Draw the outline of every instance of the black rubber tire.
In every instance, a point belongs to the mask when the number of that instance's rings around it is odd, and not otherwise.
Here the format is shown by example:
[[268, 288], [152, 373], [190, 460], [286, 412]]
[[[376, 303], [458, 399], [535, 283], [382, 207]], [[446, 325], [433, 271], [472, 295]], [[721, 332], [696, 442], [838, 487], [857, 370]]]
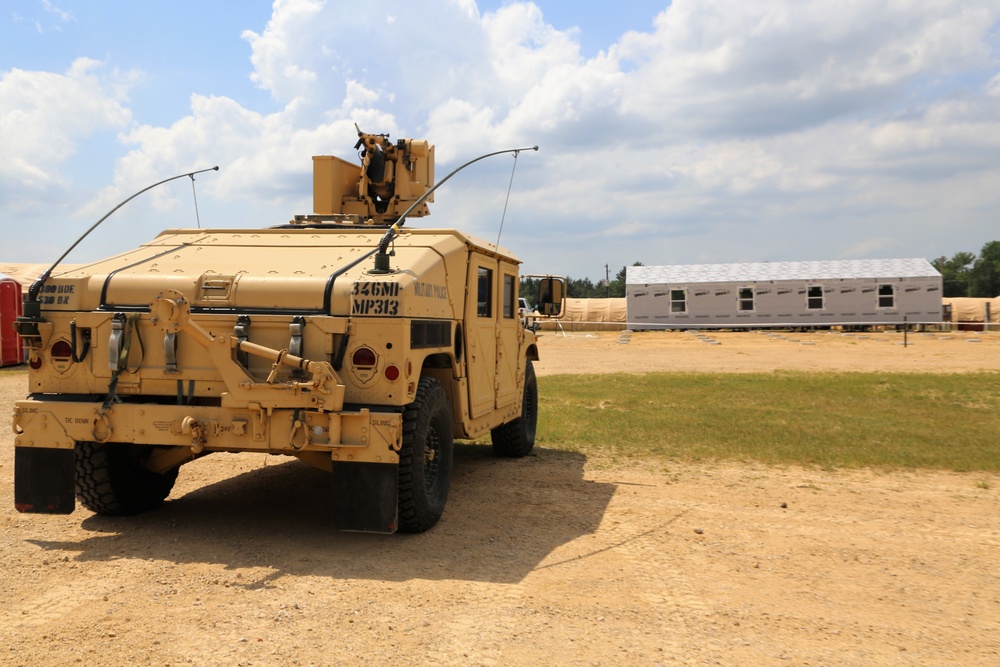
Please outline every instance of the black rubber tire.
[[99, 515], [121, 516], [138, 514], [158, 507], [169, 494], [177, 478], [178, 469], [156, 474], [142, 466], [143, 457], [148, 456], [149, 448], [117, 443], [80, 442], [75, 449], [75, 492], [82, 505]]
[[435, 378], [424, 377], [420, 380], [414, 402], [405, 407], [403, 414], [403, 433], [398, 476], [398, 530], [410, 533], [424, 532], [436, 524], [442, 515], [449, 493], [453, 459], [453, 430], [449, 398], [441, 385]]
[[535, 438], [538, 412], [538, 392], [536, 378], [531, 360], [526, 361], [523, 402], [521, 415], [511, 421], [491, 430], [491, 440], [495, 455], [510, 458], [518, 458], [526, 456], [533, 450]]

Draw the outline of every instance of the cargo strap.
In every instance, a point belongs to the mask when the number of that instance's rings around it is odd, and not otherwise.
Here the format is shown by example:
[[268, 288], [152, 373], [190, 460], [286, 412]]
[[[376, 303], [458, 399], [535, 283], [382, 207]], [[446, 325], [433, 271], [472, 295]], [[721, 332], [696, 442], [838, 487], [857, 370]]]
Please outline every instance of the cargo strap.
[[[109, 387], [109, 392], [102, 406], [104, 410], [108, 410], [112, 404], [121, 402], [117, 395], [116, 390], [119, 378], [122, 372], [135, 372], [141, 364], [144, 353], [144, 348], [141, 338], [134, 326], [140, 316], [139, 312], [128, 315], [117, 313], [113, 316], [112, 325], [112, 331], [109, 343], [109, 366], [112, 371]], [[128, 370], [127, 366], [129, 357], [133, 332], [138, 340], [140, 351], [140, 359], [135, 370]]]

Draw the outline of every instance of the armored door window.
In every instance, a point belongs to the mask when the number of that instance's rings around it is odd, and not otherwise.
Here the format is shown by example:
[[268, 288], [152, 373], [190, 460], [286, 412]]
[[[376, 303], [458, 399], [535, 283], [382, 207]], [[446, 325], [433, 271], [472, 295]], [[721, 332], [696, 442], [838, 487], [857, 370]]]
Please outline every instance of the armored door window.
[[517, 293], [515, 281], [515, 276], [507, 274], [503, 276], [504, 293], [503, 298], [503, 317], [506, 319], [513, 319], [516, 312]]
[[741, 311], [754, 311], [754, 294], [752, 288], [739, 288], [738, 305], [738, 309]]
[[675, 290], [670, 290], [670, 312], [675, 313], [682, 313], [686, 312], [686, 290], [680, 289]]
[[894, 286], [891, 284], [880, 284], [878, 287], [878, 308], [892, 308], [895, 306], [894, 301]]
[[492, 304], [493, 280], [492, 282], [493, 270], [479, 266], [477, 285], [478, 292], [477, 303], [477, 315], [480, 317], [492, 317]]
[[809, 286], [807, 294], [807, 309], [823, 309], [823, 290], [821, 286]]

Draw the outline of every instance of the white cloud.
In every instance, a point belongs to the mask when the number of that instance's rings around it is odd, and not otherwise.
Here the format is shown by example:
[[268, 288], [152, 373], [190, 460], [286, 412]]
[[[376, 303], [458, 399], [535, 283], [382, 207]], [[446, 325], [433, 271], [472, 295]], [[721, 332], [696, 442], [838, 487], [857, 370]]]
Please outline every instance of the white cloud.
[[[223, 171], [199, 180], [199, 200], [233, 224], [272, 224], [309, 206], [309, 156], [328, 152], [351, 158], [355, 121], [367, 131], [428, 138], [437, 145], [438, 176], [462, 161], [499, 148], [540, 144], [541, 152], [520, 157], [503, 242], [522, 252], [531, 269], [588, 275], [573, 262], [605, 263], [817, 259], [897, 252], [909, 256], [946, 253], [958, 242], [972, 249], [995, 235], [992, 215], [1000, 203], [1000, 76], [997, 72], [996, 32], [1000, 6], [991, 0], [803, 1], [675, 0], [656, 17], [649, 32], [628, 32], [592, 58], [582, 57], [576, 32], [556, 30], [533, 3], [515, 2], [482, 14], [473, 0], [441, 0], [435, 3], [370, 2], [353, 5], [315, 0], [276, 0], [268, 25], [242, 33], [251, 48], [252, 80], [282, 105], [277, 113], [257, 113], [226, 97], [195, 94], [189, 114], [166, 127], [133, 126], [124, 100], [98, 65], [85, 61], [63, 76], [9, 71], [0, 84], [0, 140], [12, 139], [16, 156], [48, 152], [34, 173], [25, 162], [0, 173], [4, 183], [52, 180], [82, 135], [117, 127], [128, 153], [117, 162], [115, 180], [86, 210], [98, 209], [163, 176], [219, 163]], [[481, 163], [438, 193], [431, 220], [493, 238], [506, 193], [511, 162], [497, 159]], [[11, 118], [26, 105], [5, 103], [16, 88], [17, 97], [58, 107], [32, 124], [35, 136], [15, 136]], [[177, 206], [172, 189], [153, 197], [161, 212]], [[832, 240], [817, 242], [820, 227], [839, 230]], [[64, 127], [66, 110], [82, 108], [84, 113]]]
[[320, 18], [319, 14], [323, 9], [323, 2], [311, 0], [275, 0], [272, 18], [263, 33], [258, 34], [250, 30], [244, 31], [243, 36], [251, 45], [254, 71], [250, 78], [268, 91], [278, 100], [286, 102], [296, 97], [308, 95], [317, 78], [316, 72], [303, 63], [302, 42], [295, 36], [315, 30]]
[[989, 66], [991, 57], [986, 38], [997, 17], [996, 3], [923, 0], [889, 3], [815, 1], [761, 5], [733, 0], [679, 0], [657, 18], [654, 32], [626, 34], [617, 48], [618, 57], [633, 67], [621, 109], [647, 118], [654, 110], [666, 130], [658, 134], [668, 138], [679, 133], [707, 136], [759, 134], [766, 135], [812, 126], [847, 115], [883, 110], [894, 101], [905, 101], [905, 86], [921, 76], [939, 77], [963, 67]]
[[0, 161], [0, 193], [7, 209], [32, 205], [35, 197], [44, 196], [63, 184], [65, 179], [60, 169], [74, 153], [79, 142], [97, 131], [126, 127], [132, 119], [124, 97], [131, 75], [106, 74], [101, 62], [86, 58], [77, 58], [67, 72], [61, 74], [13, 69], [0, 74], [0, 143], [4, 148], [4, 159]]
[[349, 6], [312, 0], [276, 0], [271, 20], [260, 34], [248, 30], [242, 34], [252, 48], [253, 80], [281, 103], [301, 98], [316, 115], [342, 105], [348, 80], [358, 83], [370, 90], [383, 91], [384, 99], [399, 98], [402, 108], [393, 114], [415, 124], [427, 111], [428, 103], [447, 95], [455, 88], [478, 85], [481, 68], [489, 66], [481, 47], [481, 32], [467, 2], [441, 2], [428, 6], [417, 3], [366, 2]]
[[42, 0], [43, 7], [46, 12], [54, 16], [64, 23], [72, 21], [73, 17], [71, 13], [53, 5], [50, 0]]

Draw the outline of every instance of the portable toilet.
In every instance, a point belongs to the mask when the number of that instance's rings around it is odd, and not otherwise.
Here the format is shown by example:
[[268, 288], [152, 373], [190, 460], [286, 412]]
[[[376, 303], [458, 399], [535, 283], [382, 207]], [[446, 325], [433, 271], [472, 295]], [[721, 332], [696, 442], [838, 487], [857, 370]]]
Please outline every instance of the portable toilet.
[[21, 286], [16, 280], [5, 274], [0, 273], [0, 366], [20, 365], [23, 361], [23, 351], [21, 338], [15, 332], [13, 326], [15, 319], [22, 314], [22, 293]]

